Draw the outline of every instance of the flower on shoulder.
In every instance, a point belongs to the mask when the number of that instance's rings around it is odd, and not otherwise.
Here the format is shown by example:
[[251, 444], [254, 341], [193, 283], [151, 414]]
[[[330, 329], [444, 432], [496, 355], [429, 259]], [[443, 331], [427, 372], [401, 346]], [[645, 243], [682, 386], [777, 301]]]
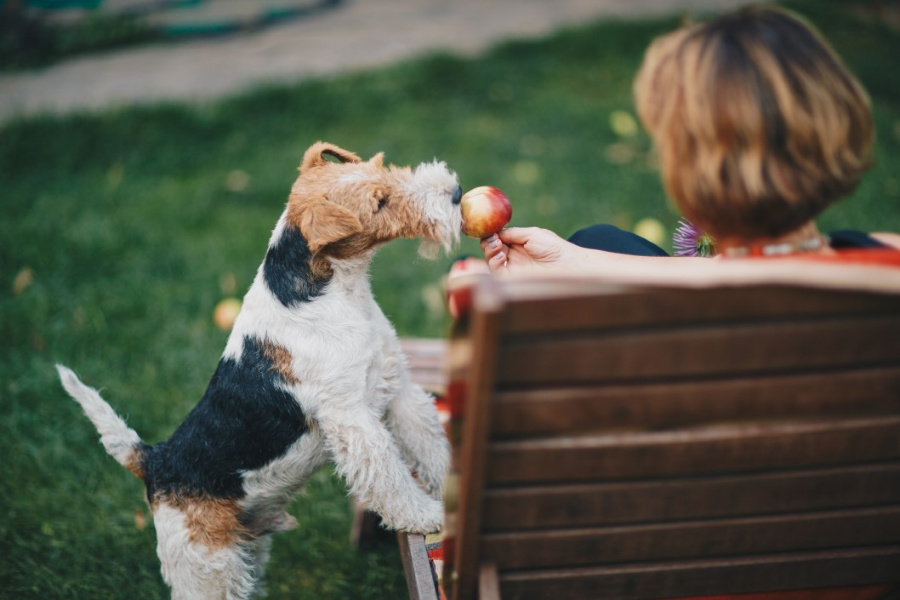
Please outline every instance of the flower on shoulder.
[[717, 254], [715, 241], [713, 237], [703, 232], [690, 221], [685, 218], [681, 218], [677, 228], [673, 235], [674, 256], [688, 256], [711, 257]]

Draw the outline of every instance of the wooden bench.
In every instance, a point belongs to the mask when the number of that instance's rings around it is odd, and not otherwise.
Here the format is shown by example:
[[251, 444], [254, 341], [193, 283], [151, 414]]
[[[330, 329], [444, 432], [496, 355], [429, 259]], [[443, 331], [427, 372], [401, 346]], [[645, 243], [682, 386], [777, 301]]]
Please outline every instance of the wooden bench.
[[[489, 277], [461, 284], [455, 293], [471, 293], [471, 309], [455, 322], [446, 358], [450, 402], [463, 407], [464, 419], [453, 421], [454, 470], [448, 483], [444, 584], [449, 599], [647, 599], [900, 582], [900, 269], [784, 260], [735, 263], [612, 272], [601, 281], [571, 276], [498, 280]], [[411, 598], [436, 598], [422, 536], [399, 534]]]

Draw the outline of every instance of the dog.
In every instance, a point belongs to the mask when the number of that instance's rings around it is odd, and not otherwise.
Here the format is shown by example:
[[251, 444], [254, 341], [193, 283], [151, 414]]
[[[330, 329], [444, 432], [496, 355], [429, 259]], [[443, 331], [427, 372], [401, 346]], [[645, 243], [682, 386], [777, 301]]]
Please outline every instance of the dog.
[[335, 145], [317, 141], [305, 153], [286, 206], [271, 235], [266, 255], [245, 297], [222, 356], [203, 397], [169, 439], [152, 446], [143, 442], [98, 394], [64, 366], [56, 365], [63, 385], [94, 424], [108, 453], [144, 482], [154, 522], [162, 574], [175, 600], [240, 600], [264, 593], [261, 583], [272, 534], [298, 525], [284, 508], [314, 472], [331, 460], [359, 504], [379, 514], [387, 528], [423, 533], [440, 530], [443, 521], [442, 486], [449, 467], [449, 445], [432, 398], [411, 380], [396, 332], [373, 298], [368, 275], [369, 265], [378, 247], [395, 238], [421, 238], [420, 252], [432, 258], [441, 247], [449, 251], [459, 241], [461, 187], [443, 162], [422, 163], [415, 168], [386, 166], [381, 152], [367, 161]]

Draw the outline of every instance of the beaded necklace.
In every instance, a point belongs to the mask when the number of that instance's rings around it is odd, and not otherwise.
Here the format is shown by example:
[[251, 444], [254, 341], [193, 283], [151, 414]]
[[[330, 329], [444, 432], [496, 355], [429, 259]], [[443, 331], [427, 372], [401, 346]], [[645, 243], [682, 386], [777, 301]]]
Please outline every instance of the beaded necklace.
[[800, 253], [816, 252], [828, 246], [828, 237], [817, 233], [815, 236], [795, 242], [784, 242], [735, 247], [729, 248], [724, 250], [724, 254], [729, 257], [762, 257], [781, 256]]

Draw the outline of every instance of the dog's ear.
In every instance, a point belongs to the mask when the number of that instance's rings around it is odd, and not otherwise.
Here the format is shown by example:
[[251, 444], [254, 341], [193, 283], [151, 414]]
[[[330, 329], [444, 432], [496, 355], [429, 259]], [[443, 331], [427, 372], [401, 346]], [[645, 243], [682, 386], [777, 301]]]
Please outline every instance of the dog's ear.
[[309, 147], [305, 153], [299, 171], [304, 172], [313, 168], [322, 166], [329, 162], [326, 156], [331, 156], [343, 163], [358, 163], [362, 161], [356, 154], [329, 143], [319, 141]]
[[369, 163], [377, 167], [383, 167], [384, 159], [384, 152], [379, 152], [373, 156], [369, 161]]
[[353, 234], [363, 232], [363, 227], [356, 215], [346, 208], [320, 197], [301, 199], [291, 197], [289, 219], [297, 225], [306, 240], [310, 250], [314, 253], [326, 245], [348, 237]]

